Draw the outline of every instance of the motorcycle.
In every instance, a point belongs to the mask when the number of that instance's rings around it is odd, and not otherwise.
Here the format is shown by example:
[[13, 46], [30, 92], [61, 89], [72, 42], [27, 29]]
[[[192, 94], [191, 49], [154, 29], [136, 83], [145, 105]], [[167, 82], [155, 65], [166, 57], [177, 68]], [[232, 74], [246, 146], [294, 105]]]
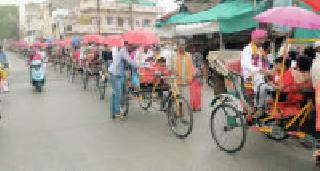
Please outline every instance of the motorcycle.
[[31, 76], [30, 74], [31, 80], [30, 78], [32, 86], [34, 86], [38, 92], [42, 92], [43, 87], [45, 83], [45, 68], [44, 64], [42, 60], [32, 60], [30, 64], [30, 70]]

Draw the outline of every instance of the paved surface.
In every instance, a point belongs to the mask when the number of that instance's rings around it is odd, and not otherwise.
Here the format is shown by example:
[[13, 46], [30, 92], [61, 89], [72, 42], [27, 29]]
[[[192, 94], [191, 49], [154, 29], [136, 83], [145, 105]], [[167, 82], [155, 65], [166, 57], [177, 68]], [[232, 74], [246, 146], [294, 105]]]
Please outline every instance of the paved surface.
[[[316, 170], [311, 151], [303, 148], [297, 142], [290, 140], [279, 143], [266, 139], [260, 134], [250, 132], [244, 149], [237, 154], [229, 155], [219, 150], [211, 138], [209, 130], [209, 112], [208, 103], [204, 103], [205, 109], [202, 113], [196, 113], [194, 130], [191, 136], [184, 140], [177, 139], [168, 128], [166, 119], [162, 113], [155, 111], [148, 112], [140, 110], [136, 103], [130, 109], [129, 118], [125, 121], [112, 121], [109, 115], [108, 100], [100, 101], [94, 90], [82, 91], [79, 80], [73, 84], [69, 82], [64, 74], [63, 76], [49, 68], [48, 81], [43, 94], [36, 93], [29, 83], [28, 72], [23, 61], [14, 54], [10, 54], [11, 60], [11, 93], [2, 97], [1, 108], [4, 117], [0, 123], [0, 171], [7, 171], [61, 171], [97, 171], [110, 170], [114, 171], [121, 170], [145, 170], [149, 171], [156, 170], [173, 170], [180, 171], [191, 170], [202, 171], [221, 170], [266, 171], [277, 170], [281, 171], [292, 170]], [[207, 88], [204, 99], [208, 102], [212, 97], [212, 92]]]

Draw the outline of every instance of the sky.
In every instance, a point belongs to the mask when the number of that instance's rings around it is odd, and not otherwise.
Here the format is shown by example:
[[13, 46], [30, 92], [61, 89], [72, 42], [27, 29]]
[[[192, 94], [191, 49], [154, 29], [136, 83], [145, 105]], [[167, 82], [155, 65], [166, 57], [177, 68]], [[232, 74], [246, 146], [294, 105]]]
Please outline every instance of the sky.
[[[164, 7], [166, 11], [171, 11], [176, 9], [177, 7], [177, 6], [174, 2], [174, 0], [158, 0], [159, 4], [157, 5]], [[17, 4], [19, 3], [28, 1], [39, 2], [44, 1], [42, 0], [0, 0], [0, 4]]]

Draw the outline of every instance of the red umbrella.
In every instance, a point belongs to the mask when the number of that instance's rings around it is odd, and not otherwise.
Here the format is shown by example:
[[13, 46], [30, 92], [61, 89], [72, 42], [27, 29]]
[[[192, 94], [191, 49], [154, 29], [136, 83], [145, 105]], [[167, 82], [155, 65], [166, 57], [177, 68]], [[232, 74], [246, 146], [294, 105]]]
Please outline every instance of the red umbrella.
[[20, 46], [23, 47], [28, 45], [28, 43], [23, 40], [18, 40], [20, 41], [16, 41], [15, 44], [16, 46]]
[[48, 47], [49, 44], [47, 43], [40, 43], [39, 46], [42, 47]]
[[88, 34], [90, 35], [86, 35], [83, 37], [83, 41], [86, 43], [91, 43], [89, 42], [98, 43], [102, 43], [103, 38], [104, 37], [99, 35], [93, 34]]
[[42, 45], [42, 43], [40, 42], [35, 42], [30, 46], [35, 47], [41, 47]]
[[105, 38], [103, 43], [106, 44], [110, 45], [111, 46], [115, 46], [117, 47], [122, 46], [124, 45], [124, 41], [122, 36], [120, 35], [112, 35], [108, 36]]
[[128, 33], [123, 34], [123, 37], [126, 42], [127, 40], [129, 44], [140, 44], [145, 45], [158, 44], [160, 43], [160, 39], [154, 32], [147, 30], [140, 29], [142, 30], [137, 30], [126, 32]]
[[63, 47], [68, 45], [68, 43], [66, 41], [62, 40], [55, 40], [54, 43], [56, 45]]
[[318, 12], [320, 12], [320, 1], [318, 0], [303, 0], [304, 2], [305, 3], [312, 7], [313, 9], [314, 10]]

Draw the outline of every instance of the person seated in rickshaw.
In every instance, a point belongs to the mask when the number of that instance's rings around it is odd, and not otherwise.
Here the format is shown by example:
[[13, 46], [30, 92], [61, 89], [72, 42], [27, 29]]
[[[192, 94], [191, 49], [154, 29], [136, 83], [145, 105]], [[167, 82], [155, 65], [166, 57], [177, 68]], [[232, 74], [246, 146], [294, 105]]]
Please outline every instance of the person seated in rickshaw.
[[302, 56], [297, 58], [297, 68], [295, 69], [290, 69], [284, 72], [282, 81], [281, 82], [279, 86], [276, 88], [280, 90], [280, 91], [288, 93], [287, 101], [290, 101], [303, 100], [303, 98], [301, 94], [301, 89], [313, 89], [312, 85], [312, 81], [310, 73], [310, 71], [312, 63], [309, 58], [305, 57], [306, 56]]

